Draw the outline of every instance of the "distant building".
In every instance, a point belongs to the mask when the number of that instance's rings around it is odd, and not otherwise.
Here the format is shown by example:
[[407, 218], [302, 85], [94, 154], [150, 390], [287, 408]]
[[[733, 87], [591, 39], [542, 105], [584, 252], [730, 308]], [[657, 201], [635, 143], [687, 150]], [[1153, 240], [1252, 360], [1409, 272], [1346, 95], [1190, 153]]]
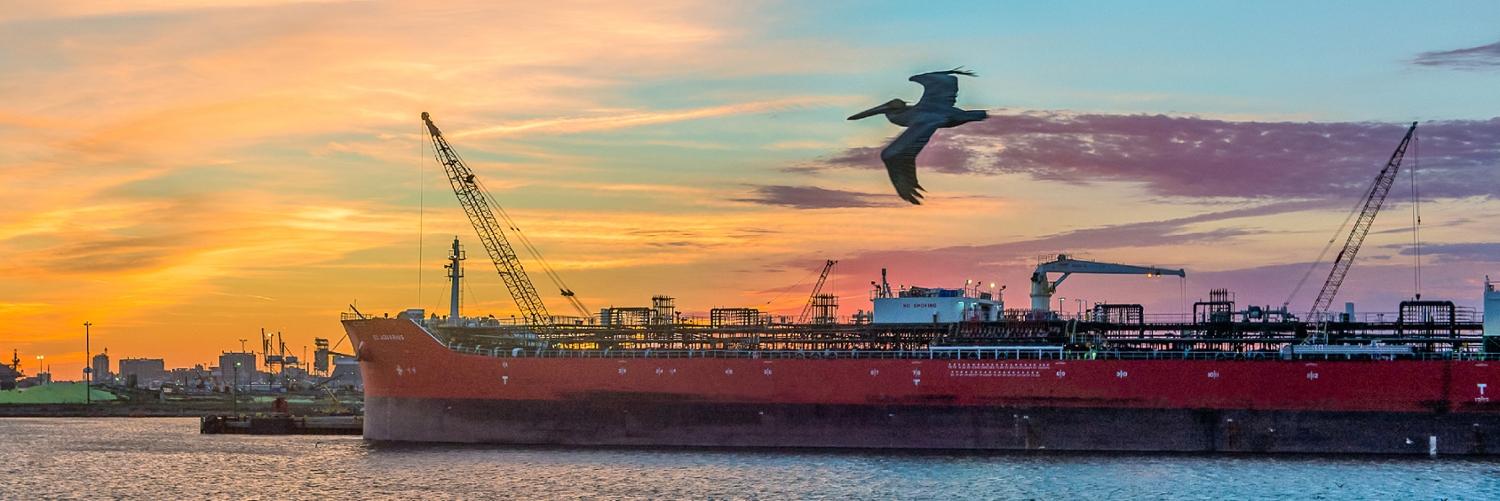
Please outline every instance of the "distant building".
[[91, 366], [92, 371], [91, 378], [92, 382], [97, 383], [110, 383], [114, 381], [113, 375], [110, 370], [109, 358], [106, 349], [104, 353], [93, 356]]
[[211, 384], [211, 372], [199, 364], [192, 368], [180, 368], [172, 369], [166, 382], [180, 387], [195, 388], [201, 385], [207, 385]]
[[19, 372], [7, 365], [0, 365], [0, 390], [9, 390], [17, 388], [17, 380], [21, 378], [22, 376]]
[[362, 379], [358, 361], [355, 357], [338, 354], [333, 354], [334, 362], [334, 367], [333, 372], [329, 379], [328, 386], [336, 388], [351, 388], [359, 391], [363, 391]]
[[284, 381], [304, 381], [308, 380], [309, 375], [306, 370], [299, 366], [288, 366], [284, 368], [280, 374]]
[[145, 387], [152, 386], [151, 382], [155, 382], [157, 386], [168, 377], [163, 359], [138, 358], [132, 359], [128, 358], [118, 361], [118, 374], [123, 384], [130, 385], [132, 381], [138, 386]]
[[23, 378], [17, 381], [17, 388], [27, 388], [49, 384], [53, 381], [50, 372], [39, 372], [36, 376]]
[[252, 352], [223, 352], [219, 358], [219, 365], [220, 381], [226, 384], [233, 384], [237, 386], [248, 385], [258, 380], [259, 372], [256, 368], [257, 356]]

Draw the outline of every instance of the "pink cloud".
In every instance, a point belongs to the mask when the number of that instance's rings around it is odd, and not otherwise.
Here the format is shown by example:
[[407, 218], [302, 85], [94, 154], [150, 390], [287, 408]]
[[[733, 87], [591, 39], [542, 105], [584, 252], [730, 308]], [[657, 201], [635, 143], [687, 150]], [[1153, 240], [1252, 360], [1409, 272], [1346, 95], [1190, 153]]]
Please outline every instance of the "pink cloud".
[[[1081, 183], [1096, 181], [1135, 181], [1162, 196], [1259, 198], [1282, 197], [1347, 199], [1350, 192], [1364, 189], [1387, 160], [1404, 134], [1405, 125], [1367, 122], [1304, 123], [1232, 121], [1160, 115], [1126, 115], [1034, 112], [992, 115], [991, 119], [940, 133], [917, 160], [920, 169], [955, 174], [991, 174], [1026, 173], [1037, 179]], [[1404, 168], [1413, 168], [1419, 151], [1424, 194], [1435, 197], [1500, 196], [1500, 119], [1437, 121], [1418, 126], [1419, 146], [1408, 153]], [[883, 168], [878, 159], [879, 146], [848, 149], [826, 162], [833, 166]]]

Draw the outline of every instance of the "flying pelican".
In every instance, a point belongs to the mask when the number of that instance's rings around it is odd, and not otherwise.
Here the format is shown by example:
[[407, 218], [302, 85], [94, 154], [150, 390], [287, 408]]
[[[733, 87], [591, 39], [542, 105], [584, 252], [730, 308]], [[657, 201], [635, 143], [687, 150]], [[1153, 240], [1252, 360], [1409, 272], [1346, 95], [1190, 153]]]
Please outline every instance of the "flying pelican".
[[881, 152], [881, 156], [897, 193], [901, 198], [914, 204], [920, 204], [922, 188], [917, 181], [915, 159], [937, 129], [954, 127], [965, 123], [987, 119], [987, 113], [981, 110], [969, 111], [954, 107], [959, 84], [955, 75], [976, 76], [973, 72], [959, 69], [914, 75], [908, 79], [924, 86], [924, 91], [919, 101], [912, 107], [899, 98], [849, 117], [848, 120], [857, 120], [883, 113], [891, 123], [908, 128]]

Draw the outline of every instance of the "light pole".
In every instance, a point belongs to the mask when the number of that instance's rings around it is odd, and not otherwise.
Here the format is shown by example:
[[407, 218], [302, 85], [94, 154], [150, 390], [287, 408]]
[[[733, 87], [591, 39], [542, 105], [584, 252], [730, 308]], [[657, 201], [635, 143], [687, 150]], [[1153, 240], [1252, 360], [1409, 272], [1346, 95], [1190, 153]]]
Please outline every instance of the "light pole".
[[1066, 297], [1058, 297], [1059, 304], [1058, 311], [1060, 317], [1065, 311], [1065, 303]]
[[86, 385], [85, 389], [86, 405], [91, 404], [91, 389], [92, 369], [91, 364], [92, 362], [90, 344], [90, 332], [91, 322], [86, 321], [83, 325], [85, 326], [85, 333], [86, 355], [84, 373], [84, 377]]
[[241, 362], [237, 361], [234, 366], [234, 379], [232, 383], [231, 390], [232, 411], [236, 416], [238, 415], [237, 406], [238, 376], [238, 370], [241, 365]]
[[37, 355], [36, 358], [38, 361], [38, 365], [37, 382], [39, 386], [41, 383], [41, 375], [43, 372], [43, 363], [44, 355]]

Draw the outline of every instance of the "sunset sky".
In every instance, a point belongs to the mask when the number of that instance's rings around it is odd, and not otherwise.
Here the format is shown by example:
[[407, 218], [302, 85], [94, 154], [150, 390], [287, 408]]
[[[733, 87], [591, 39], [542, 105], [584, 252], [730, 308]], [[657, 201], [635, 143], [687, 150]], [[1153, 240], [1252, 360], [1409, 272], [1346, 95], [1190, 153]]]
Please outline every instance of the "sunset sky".
[[[1004, 284], [1007, 308], [1027, 308], [1027, 279], [1039, 256], [1067, 253], [1102, 261], [1187, 269], [1187, 280], [1075, 275], [1057, 293], [1072, 300], [1143, 303], [1151, 313], [1175, 313], [1213, 288], [1230, 288], [1241, 303], [1280, 306], [1369, 185], [1412, 121], [1423, 123], [1403, 169], [1415, 168], [1422, 205], [1422, 295], [1477, 308], [1484, 276], [1500, 272], [1500, 2], [1071, 2], [794, 2], [550, 1], [346, 2], [145, 0], [136, 2], [0, 1], [0, 359], [16, 350], [28, 375], [42, 354], [58, 379], [77, 379], [83, 364], [83, 322], [94, 323], [92, 347], [114, 357], [164, 357], [169, 368], [205, 363], [265, 330], [281, 332], [297, 355], [317, 337], [342, 338], [338, 314], [354, 302], [368, 315], [417, 307], [446, 312], [444, 256], [455, 235], [471, 250], [464, 313], [505, 317], [517, 312], [435, 163], [418, 115], [425, 110], [587, 307], [648, 306], [651, 295], [669, 294], [691, 315], [720, 305], [797, 312], [825, 258], [841, 261], [833, 281], [845, 315], [869, 308], [867, 284], [888, 267], [893, 285], [959, 286], [967, 279]], [[916, 207], [897, 199], [876, 153], [900, 129], [879, 117], [850, 123], [846, 116], [896, 97], [915, 102], [922, 90], [908, 75], [960, 66], [979, 74], [960, 81], [959, 108], [990, 110], [992, 119], [940, 132], [917, 162], [927, 203]], [[1415, 292], [1412, 177], [1403, 171], [1335, 304], [1353, 300], [1361, 311], [1390, 311]], [[553, 314], [572, 313], [529, 258], [525, 262]], [[1291, 304], [1304, 312], [1327, 273], [1326, 264]]]

